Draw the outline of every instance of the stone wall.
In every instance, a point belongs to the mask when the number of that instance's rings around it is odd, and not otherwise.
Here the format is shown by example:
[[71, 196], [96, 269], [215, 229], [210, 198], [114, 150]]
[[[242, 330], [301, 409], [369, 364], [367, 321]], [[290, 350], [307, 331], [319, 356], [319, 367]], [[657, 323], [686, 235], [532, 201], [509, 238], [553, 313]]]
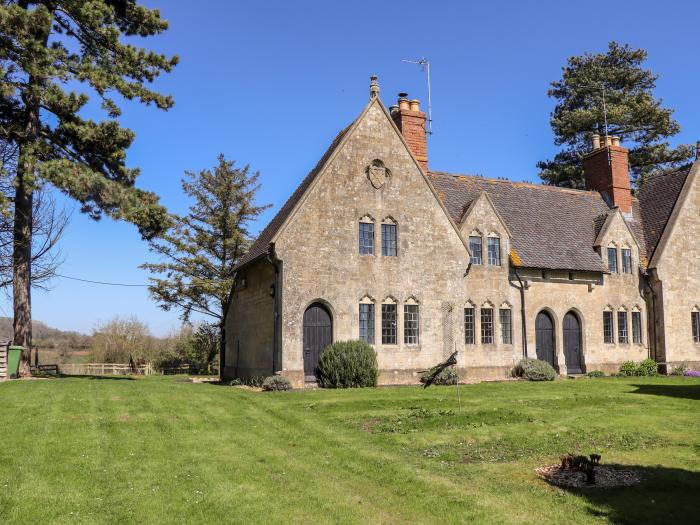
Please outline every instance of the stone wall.
[[[303, 370], [303, 315], [306, 308], [315, 301], [323, 301], [333, 314], [333, 340], [359, 339], [359, 302], [364, 299], [375, 303], [375, 342], [383, 382], [392, 383], [417, 382], [416, 372], [432, 366], [451, 353], [460, 340], [460, 306], [464, 301], [465, 271], [468, 265], [468, 252], [387, 115], [377, 101], [370, 105], [341, 148], [312, 186], [302, 204], [279, 235], [275, 248], [284, 265], [282, 311], [282, 369], [294, 382], [301, 382], [299, 371]], [[381, 303], [395, 300], [398, 312], [398, 340], [396, 345], [383, 345], [381, 341]], [[420, 340], [418, 345], [403, 344], [403, 305], [408, 301], [418, 302], [420, 314]], [[381, 256], [381, 223], [386, 220], [396, 222], [398, 234], [398, 256]], [[358, 255], [359, 221], [364, 218], [375, 223], [375, 255]], [[369, 179], [366, 168], [376, 159], [381, 160], [390, 172], [377, 189]]]
[[658, 310], [662, 315], [662, 325], [658, 331], [659, 356], [672, 367], [686, 361], [691, 367], [700, 368], [700, 343], [692, 341], [691, 312], [694, 308], [700, 309], [700, 220], [700, 182], [697, 172], [699, 168], [697, 162], [689, 174], [684, 191], [679, 199], [682, 204], [677, 217], [668, 233], [668, 238], [660, 254], [655, 270]]
[[251, 264], [240, 272], [237, 279], [237, 286], [233, 296], [226, 321], [226, 342], [225, 369], [222, 374], [226, 378], [241, 377], [268, 376], [273, 374], [274, 308], [274, 300], [270, 292], [275, 280], [274, 268], [271, 263], [263, 259]]

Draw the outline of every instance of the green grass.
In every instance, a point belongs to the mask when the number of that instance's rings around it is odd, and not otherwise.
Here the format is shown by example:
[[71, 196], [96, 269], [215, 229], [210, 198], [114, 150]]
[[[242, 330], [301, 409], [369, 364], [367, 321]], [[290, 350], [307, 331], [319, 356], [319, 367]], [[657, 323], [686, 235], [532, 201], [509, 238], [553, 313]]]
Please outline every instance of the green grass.
[[[0, 383], [0, 523], [629, 523], [697, 523], [697, 498], [700, 493], [700, 380], [689, 378], [563, 380], [552, 383], [507, 382], [460, 386], [461, 409], [455, 387], [408, 388], [260, 393], [216, 385], [184, 383], [180, 377], [136, 379], [81, 378]], [[632, 489], [567, 491], [549, 486], [534, 475], [536, 467], [556, 462], [563, 452], [602, 453], [603, 463], [639, 466], [645, 481]]]

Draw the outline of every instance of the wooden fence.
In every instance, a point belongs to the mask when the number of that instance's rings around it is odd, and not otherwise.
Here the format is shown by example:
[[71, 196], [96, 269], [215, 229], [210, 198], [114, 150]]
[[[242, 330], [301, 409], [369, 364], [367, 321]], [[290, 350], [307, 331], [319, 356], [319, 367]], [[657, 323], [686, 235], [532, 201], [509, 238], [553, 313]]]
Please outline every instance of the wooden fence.
[[60, 373], [66, 375], [169, 375], [190, 373], [190, 365], [183, 365], [178, 367], [164, 368], [157, 368], [149, 364], [132, 367], [128, 364], [108, 363], [71, 363], [58, 365]]

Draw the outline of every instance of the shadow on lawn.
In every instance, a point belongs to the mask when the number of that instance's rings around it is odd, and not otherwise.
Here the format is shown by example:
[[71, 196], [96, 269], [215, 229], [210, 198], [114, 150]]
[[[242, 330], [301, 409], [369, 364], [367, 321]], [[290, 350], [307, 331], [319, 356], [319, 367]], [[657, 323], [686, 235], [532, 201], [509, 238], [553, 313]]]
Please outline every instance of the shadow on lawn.
[[135, 379], [134, 377], [130, 376], [111, 376], [107, 375], [103, 376], [99, 375], [82, 375], [78, 374], [72, 375], [66, 375], [62, 374], [54, 377], [61, 378], [77, 378], [93, 380], [126, 380], [131, 381]]
[[654, 395], [682, 398], [696, 400], [700, 400], [700, 383], [694, 384], [682, 385], [672, 384], [674, 385], [655, 384], [641, 384], [633, 385], [637, 389], [631, 393]]
[[641, 474], [642, 482], [637, 485], [612, 489], [587, 489], [561, 488], [587, 500], [593, 505], [587, 509], [591, 515], [608, 521], [615, 524], [657, 523], [661, 524], [676, 523], [698, 523], [698, 511], [695, 499], [700, 492], [700, 472], [674, 468], [644, 466], [610, 465], [621, 468], [633, 468]]

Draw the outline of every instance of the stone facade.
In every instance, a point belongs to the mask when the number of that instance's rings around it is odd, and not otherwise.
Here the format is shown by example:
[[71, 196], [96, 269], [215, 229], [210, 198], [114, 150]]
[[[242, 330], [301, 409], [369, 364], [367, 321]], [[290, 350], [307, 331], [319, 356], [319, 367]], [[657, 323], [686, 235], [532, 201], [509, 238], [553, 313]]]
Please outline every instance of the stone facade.
[[[373, 305], [374, 346], [378, 356], [381, 384], [417, 383], [419, 373], [458, 350], [458, 371], [463, 381], [507, 377], [514, 364], [525, 355], [535, 358], [543, 342], [536, 319], [544, 311], [552, 323], [553, 364], [562, 375], [571, 371], [571, 322], [580, 329], [577, 349], [581, 370], [616, 371], [621, 362], [655, 356], [658, 361], [700, 361], [700, 345], [690, 338], [690, 310], [700, 307], [700, 279], [692, 261], [700, 262], [700, 190], [693, 170], [682, 204], [654, 269], [655, 280], [648, 279], [646, 254], [632, 216], [632, 199], [620, 194], [620, 167], [612, 165], [614, 196], [623, 206], [607, 208], [596, 224], [580, 224], [581, 228], [597, 228], [593, 249], [599, 253], [598, 268], [568, 270], [526, 267], [512, 248], [513, 232], [487, 191], [477, 195], [458, 218], [448, 212], [449, 196], [438, 191], [427, 174], [419, 129], [411, 119], [409, 141], [395, 124], [405, 117], [424, 117], [415, 101], [391, 115], [375, 95], [359, 117], [337, 139], [319, 164], [263, 233], [255, 256], [240, 267], [226, 322], [225, 376], [285, 374], [297, 388], [305, 384], [305, 361], [309, 354], [304, 312], [316, 304], [329, 314], [333, 341], [360, 339], [360, 304]], [[396, 343], [382, 340], [382, 305], [396, 305]], [[383, 223], [396, 229], [396, 255], [382, 255]], [[403, 317], [416, 315], [419, 319], [416, 341], [406, 335]], [[368, 224], [373, 236], [364, 255], [360, 249], [360, 223]], [[609, 248], [615, 248], [617, 272], [605, 271]], [[481, 260], [469, 249], [470, 241], [481, 245]], [[606, 342], [604, 320], [609, 321], [610, 336]], [[656, 304], [652, 307], [650, 290], [655, 289]], [[627, 151], [615, 144], [616, 155]], [[623, 260], [623, 253], [629, 253], [631, 260]]]

